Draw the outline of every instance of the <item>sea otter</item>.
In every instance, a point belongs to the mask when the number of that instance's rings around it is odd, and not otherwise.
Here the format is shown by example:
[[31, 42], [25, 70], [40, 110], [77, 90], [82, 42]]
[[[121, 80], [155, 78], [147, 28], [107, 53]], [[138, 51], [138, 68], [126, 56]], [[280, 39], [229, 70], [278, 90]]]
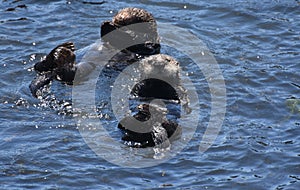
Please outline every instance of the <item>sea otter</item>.
[[122, 138], [128, 145], [135, 147], [141, 147], [141, 148], [158, 146], [163, 148], [164, 147], [168, 147], [172, 141], [180, 137], [182, 132], [181, 128], [176, 122], [168, 120], [166, 117], [167, 111], [166, 109], [159, 106], [160, 105], [146, 104], [142, 104], [137, 107], [139, 112], [132, 117], [130, 116], [126, 117], [119, 122], [118, 128], [122, 130], [124, 134]]
[[[112, 21], [106, 21], [101, 24], [101, 39], [104, 43], [103, 46], [109, 46], [112, 48], [119, 49], [120, 53], [111, 59], [115, 62], [126, 62], [130, 63], [146, 56], [160, 53], [160, 47], [156, 21], [153, 16], [144, 9], [134, 8], [124, 8], [117, 13], [113, 18]], [[44, 86], [50, 83], [54, 79], [64, 82], [68, 84], [72, 84], [76, 73], [80, 70], [84, 73], [89, 73], [81, 70], [94, 69], [96, 63], [89, 62], [87, 66], [83, 64], [76, 64], [75, 46], [73, 42], [68, 42], [59, 45], [48, 54], [44, 60], [35, 64], [34, 68], [38, 73], [37, 77], [32, 82], [30, 85], [30, 89], [33, 95], [37, 97], [37, 91]], [[107, 35], [113, 31], [114, 31], [113, 35]], [[127, 47], [127, 44], [134, 44], [134, 45]], [[140, 23], [143, 25], [133, 25]]]
[[[133, 8], [125, 8], [118, 12], [111, 21], [105, 21], [101, 26], [101, 40], [103, 43], [103, 47], [117, 49], [119, 53], [114, 56], [109, 62], [112, 66], [117, 72], [122, 71], [117, 65], [124, 62], [127, 66], [133, 63], [137, 63], [139, 72], [142, 80], [137, 83], [131, 90], [131, 94], [135, 96], [156, 99], [174, 100], [184, 105], [188, 105], [185, 89], [182, 87], [180, 79], [180, 65], [175, 59], [168, 55], [160, 54], [160, 47], [156, 22], [152, 15], [143, 9]], [[128, 142], [135, 143], [135, 147], [149, 147], [167, 143], [171, 141], [181, 133], [181, 129], [176, 122], [166, 119], [165, 114], [167, 111], [162, 109], [158, 106], [151, 106], [143, 103], [139, 108], [139, 112], [132, 117], [126, 117], [120, 121], [118, 126], [124, 133], [123, 140]], [[75, 45], [71, 42], [67, 42], [56, 47], [48, 54], [44, 60], [35, 64], [34, 69], [38, 72], [38, 76], [31, 82], [30, 89], [33, 95], [37, 97], [37, 91], [45, 85], [50, 83], [54, 78], [68, 84], [72, 84], [76, 73], [83, 73], [88, 74], [87, 71], [92, 70], [97, 66], [97, 62], [80, 62], [76, 65]], [[145, 124], [136, 126], [132, 121], [133, 118]], [[131, 24], [142, 23], [144, 27], [131, 27]], [[96, 48], [95, 52], [91, 52], [97, 55], [100, 51]], [[134, 45], [127, 47], [123, 45], [128, 43]], [[139, 130], [146, 130], [146, 132], [139, 132]], [[111, 32], [115, 32], [112, 37]]]
[[[134, 69], [140, 76], [140, 81], [131, 89], [131, 94], [139, 98], [146, 98], [146, 100], [154, 101], [159, 100], [164, 102], [166, 100], [174, 100], [176, 105], [182, 104], [188, 114], [190, 111], [188, 104], [189, 103], [186, 91], [181, 84], [180, 69], [179, 62], [170, 56], [163, 54], [157, 54], [148, 56], [138, 61], [137, 68]], [[156, 105], [143, 104], [138, 106], [139, 112], [132, 117], [128, 116], [126, 117], [119, 122], [118, 126], [124, 133], [122, 139], [129, 145], [135, 147], [152, 147], [157, 146], [164, 147], [168, 146], [170, 142], [174, 140], [174, 137], [179, 138], [180, 136], [181, 130], [176, 121], [180, 116], [179, 110], [172, 110], [171, 116], [172, 114], [173, 121], [166, 119], [166, 115], [169, 110]], [[174, 104], [174, 102], [166, 101], [170, 104]]]
[[146, 57], [138, 62], [138, 71], [140, 74], [141, 81], [135, 85], [132, 90], [132, 94], [141, 97], [146, 97], [158, 99], [180, 100], [181, 96], [186, 93], [182, 87], [180, 79], [180, 67], [179, 63], [175, 59], [170, 56], [163, 54], [156, 54], [158, 55], [153, 55]]

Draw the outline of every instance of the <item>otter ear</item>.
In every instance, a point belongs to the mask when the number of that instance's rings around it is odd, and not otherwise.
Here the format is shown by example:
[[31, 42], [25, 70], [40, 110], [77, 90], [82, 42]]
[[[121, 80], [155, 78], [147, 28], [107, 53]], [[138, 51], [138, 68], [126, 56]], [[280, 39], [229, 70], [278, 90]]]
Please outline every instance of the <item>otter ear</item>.
[[106, 21], [102, 23], [101, 26], [101, 38], [107, 34], [111, 32], [117, 28], [109, 21]]

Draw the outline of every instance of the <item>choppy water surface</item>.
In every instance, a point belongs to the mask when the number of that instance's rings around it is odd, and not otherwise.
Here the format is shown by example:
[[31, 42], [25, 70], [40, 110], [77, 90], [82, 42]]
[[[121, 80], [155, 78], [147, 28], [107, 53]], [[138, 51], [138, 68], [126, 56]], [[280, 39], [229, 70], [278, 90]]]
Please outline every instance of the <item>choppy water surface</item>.
[[[12, 1], [2, 0], [0, 7], [0, 65], [1, 69], [0, 82], [0, 148], [0, 189], [22, 189], [27, 188], [50, 189], [77, 189], [152, 188], [170, 188], [225, 189], [299, 189], [300, 185], [300, 19], [300, 2], [296, 0], [272, 0], [248, 1], [244, 0], [216, 1], [146, 1], [82, 1], [50, 1], [20, 0]], [[78, 49], [89, 45], [99, 38], [99, 26], [102, 21], [110, 19], [120, 8], [134, 6], [147, 9], [161, 22], [169, 23], [189, 30], [205, 43], [214, 55], [223, 73], [227, 92], [227, 103], [225, 119], [220, 132], [214, 144], [204, 153], [198, 153], [199, 144], [209, 121], [211, 106], [211, 93], [207, 81], [200, 70], [181, 54], [163, 45], [163, 52], [171, 55], [178, 59], [196, 87], [201, 108], [200, 119], [196, 132], [191, 140], [182, 150], [169, 160], [151, 167], [133, 169], [112, 164], [96, 154], [86, 143], [76, 127], [77, 118], [72, 117], [70, 105], [72, 88], [54, 81], [46, 99], [40, 100], [31, 96], [28, 86], [36, 74], [32, 69], [33, 64], [57, 45], [66, 41], [74, 41]], [[107, 91], [102, 89], [97, 91], [97, 109], [100, 119], [111, 130], [112, 137], [117, 137], [116, 121], [109, 107]], [[160, 160], [150, 152], [128, 148], [124, 146], [110, 148], [106, 155], [116, 155], [125, 160], [139, 160], [145, 157], [149, 160]], [[114, 152], [114, 148], [119, 151], [121, 147], [122, 152]], [[183, 142], [179, 141], [174, 146]]]

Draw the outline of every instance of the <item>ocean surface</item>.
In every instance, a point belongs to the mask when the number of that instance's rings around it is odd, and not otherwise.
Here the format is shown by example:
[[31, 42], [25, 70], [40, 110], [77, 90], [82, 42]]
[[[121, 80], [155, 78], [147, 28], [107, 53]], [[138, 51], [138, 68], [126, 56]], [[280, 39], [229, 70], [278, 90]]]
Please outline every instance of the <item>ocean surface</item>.
[[[179, 189], [259, 189], [294, 190], [300, 189], [300, 0], [200, 0], [159, 0], [125, 1], [77, 0], [71, 1], [1, 0], [0, 7], [0, 165], [0, 189], [154, 189], [158, 188]], [[219, 74], [208, 77], [209, 70], [204, 70], [201, 66], [205, 63], [197, 63], [185, 52], [180, 52], [180, 48], [190, 48], [184, 44], [171, 47], [167, 44], [162, 44], [162, 52], [172, 56], [180, 62], [185, 78], [191, 82], [186, 85], [187, 90], [195, 93], [197, 101], [191, 103], [192, 113], [182, 116], [183, 133], [181, 138], [173, 143], [168, 150], [131, 148], [121, 142], [117, 126], [118, 120], [112, 109], [111, 85], [116, 78], [110, 78], [108, 74], [98, 76], [95, 91], [96, 114], [82, 113], [85, 111], [73, 108], [74, 92], [72, 87], [55, 81], [50, 85], [46, 95], [38, 99], [32, 96], [28, 86], [36, 75], [33, 65], [60, 43], [73, 41], [79, 51], [99, 40], [100, 24], [104, 21], [109, 20], [121, 9], [127, 7], [136, 7], [143, 8], [152, 13], [161, 26], [168, 26], [175, 39], [186, 39], [187, 45], [198, 42], [184, 37], [187, 33], [202, 41], [211, 54], [216, 68], [210, 72]], [[204, 135], [210, 129], [214, 130], [211, 144], [206, 142], [207, 150], [199, 149], [200, 144], [204, 142]], [[219, 96], [219, 86], [210, 85], [217, 79], [225, 83], [226, 96]], [[165, 27], [163, 40], [168, 38], [168, 28]], [[106, 129], [100, 131], [99, 123]], [[81, 129], [91, 129], [84, 134]], [[210, 118], [214, 118], [221, 121], [216, 123]], [[220, 99], [224, 104], [214, 103]], [[91, 119], [87, 123], [82, 121], [87, 118]]]

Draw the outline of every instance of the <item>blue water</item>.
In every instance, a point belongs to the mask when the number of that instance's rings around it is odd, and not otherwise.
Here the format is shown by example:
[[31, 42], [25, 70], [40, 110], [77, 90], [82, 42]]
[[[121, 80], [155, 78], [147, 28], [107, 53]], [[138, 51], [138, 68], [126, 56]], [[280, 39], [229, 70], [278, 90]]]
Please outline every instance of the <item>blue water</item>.
[[[20, 0], [12, 1], [2, 0], [0, 7], [0, 65], [1, 69], [0, 82], [0, 189], [99, 189], [132, 188], [233, 189], [300, 189], [300, 15], [300, 2], [296, 0], [258, 0], [200, 1], [196, 0], [186, 1], [158, 1], [154, 0], [132, 1], [107, 1], [97, 4], [86, 3], [102, 1], [52, 1]], [[184, 148], [166, 160], [154, 156], [146, 150], [132, 149], [124, 145], [113, 147], [107, 152], [102, 152], [103, 156], [115, 156], [124, 161], [133, 160], [138, 162], [144, 159], [158, 163], [150, 167], [131, 168], [111, 163], [92, 150], [78, 130], [78, 117], [72, 115], [69, 103], [72, 98], [72, 87], [54, 81], [45, 99], [35, 99], [30, 92], [28, 86], [35, 75], [32, 66], [58, 44], [68, 41], [74, 41], [78, 49], [86, 47], [99, 38], [99, 25], [105, 20], [110, 20], [117, 11], [130, 6], [145, 8], [160, 22], [167, 23], [186, 29], [203, 41], [215, 57], [224, 77], [227, 97], [225, 118], [220, 131], [212, 146], [205, 152], [199, 152], [199, 144], [209, 122], [211, 107], [211, 92], [207, 80], [199, 68], [183, 55], [164, 45], [162, 51], [178, 59], [196, 88], [201, 108], [197, 128], [190, 141], [179, 140], [173, 146], [185, 144]], [[117, 137], [116, 121], [107, 103], [110, 97], [105, 90], [99, 90], [97, 108], [101, 121], [112, 131], [112, 136]]]

